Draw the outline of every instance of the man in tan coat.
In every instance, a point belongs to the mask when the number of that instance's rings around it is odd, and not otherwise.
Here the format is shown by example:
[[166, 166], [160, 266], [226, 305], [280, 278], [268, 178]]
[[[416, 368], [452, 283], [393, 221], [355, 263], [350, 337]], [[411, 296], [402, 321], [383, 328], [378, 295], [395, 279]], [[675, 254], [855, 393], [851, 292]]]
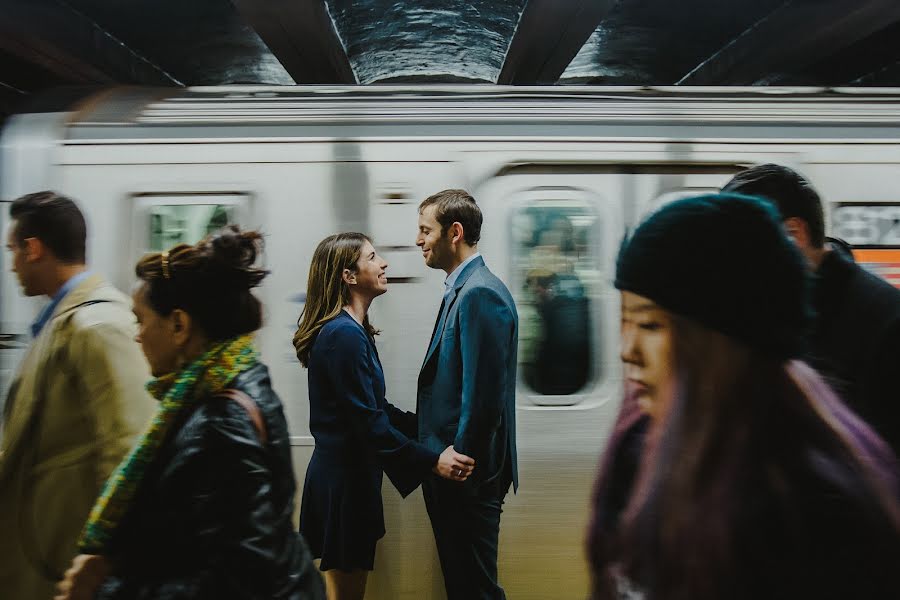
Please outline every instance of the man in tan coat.
[[0, 441], [0, 598], [14, 600], [43, 600], [52, 598], [55, 584], [75, 556], [77, 537], [106, 479], [148, 423], [156, 405], [143, 388], [150, 374], [135, 338], [136, 326], [129, 299], [99, 276], [88, 273], [85, 264], [86, 225], [82, 214], [72, 200], [49, 191], [24, 196], [13, 202], [10, 211], [12, 221], [7, 240], [14, 270], [26, 296], [45, 295], [51, 300], [32, 327], [34, 339], [12, 383], [4, 408], [2, 437]]

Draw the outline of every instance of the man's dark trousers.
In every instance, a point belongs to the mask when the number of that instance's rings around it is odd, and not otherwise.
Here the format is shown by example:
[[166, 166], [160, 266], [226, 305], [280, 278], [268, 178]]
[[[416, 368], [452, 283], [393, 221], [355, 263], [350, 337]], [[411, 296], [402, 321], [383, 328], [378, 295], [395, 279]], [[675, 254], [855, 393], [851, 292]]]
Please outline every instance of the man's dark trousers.
[[452, 482], [433, 475], [422, 484], [425, 502], [434, 533], [445, 582], [448, 600], [505, 600], [505, 595], [497, 580], [498, 535], [503, 502], [511, 482], [508, 476], [475, 487], [469, 483]]

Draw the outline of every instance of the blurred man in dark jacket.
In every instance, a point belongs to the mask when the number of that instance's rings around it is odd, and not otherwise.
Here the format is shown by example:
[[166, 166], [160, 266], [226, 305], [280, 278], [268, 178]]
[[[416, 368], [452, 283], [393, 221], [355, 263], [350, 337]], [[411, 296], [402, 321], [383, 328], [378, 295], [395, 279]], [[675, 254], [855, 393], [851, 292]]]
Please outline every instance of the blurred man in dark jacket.
[[830, 382], [849, 406], [873, 426], [892, 447], [896, 455], [900, 450], [900, 337], [900, 291], [856, 264], [847, 248], [826, 239], [822, 202], [817, 192], [803, 176], [786, 167], [770, 164], [764, 164], [742, 171], [723, 187], [721, 191], [761, 196], [773, 202], [781, 213], [788, 233], [806, 257], [815, 276], [814, 307], [817, 314], [814, 329], [810, 338], [809, 360]]

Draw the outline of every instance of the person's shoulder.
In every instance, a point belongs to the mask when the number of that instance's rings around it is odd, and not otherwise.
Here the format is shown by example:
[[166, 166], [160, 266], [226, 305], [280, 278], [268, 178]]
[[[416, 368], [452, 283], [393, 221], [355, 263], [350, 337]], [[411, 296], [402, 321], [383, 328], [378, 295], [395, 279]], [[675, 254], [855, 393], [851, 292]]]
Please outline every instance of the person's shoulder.
[[107, 282], [102, 281], [87, 295], [84, 301], [75, 307], [69, 320], [71, 326], [78, 330], [100, 329], [117, 330], [125, 328], [129, 330], [133, 329], [136, 323], [134, 315], [131, 309], [131, 300], [123, 293]]
[[851, 276], [848, 282], [848, 293], [852, 294], [858, 301], [864, 303], [871, 315], [880, 318], [891, 316], [900, 319], [900, 290], [893, 286], [881, 277], [858, 264], [853, 262], [847, 262], [848, 268], [851, 272]]
[[486, 263], [482, 263], [475, 268], [467, 280], [463, 290], [465, 292], [470, 292], [475, 291], [477, 294], [485, 288], [497, 292], [508, 291], [506, 285], [491, 270]]
[[347, 312], [342, 310], [339, 314], [325, 323], [320, 331], [320, 335], [346, 335], [357, 334], [366, 337], [361, 328], [351, 316]]
[[[200, 402], [184, 423], [179, 433], [179, 445], [184, 447], [198, 445], [202, 446], [206, 449], [231, 445], [258, 445], [259, 439], [248, 410], [236, 401], [223, 395], [211, 394]], [[244, 392], [261, 412], [260, 400], [255, 394]]]
[[482, 299], [495, 302], [512, 307], [514, 306], [514, 301], [509, 290], [502, 280], [498, 277], [485, 265], [474, 272], [463, 288], [461, 292], [466, 302], [470, 302]]
[[326, 323], [322, 328], [319, 333], [316, 341], [321, 343], [329, 347], [339, 346], [344, 348], [351, 347], [364, 346], [368, 344], [367, 336], [361, 327], [345, 312], [341, 310], [341, 313]]
[[237, 390], [249, 396], [259, 404], [263, 403], [268, 396], [275, 396], [268, 367], [263, 362], [259, 362], [240, 373], [228, 386], [228, 388]]

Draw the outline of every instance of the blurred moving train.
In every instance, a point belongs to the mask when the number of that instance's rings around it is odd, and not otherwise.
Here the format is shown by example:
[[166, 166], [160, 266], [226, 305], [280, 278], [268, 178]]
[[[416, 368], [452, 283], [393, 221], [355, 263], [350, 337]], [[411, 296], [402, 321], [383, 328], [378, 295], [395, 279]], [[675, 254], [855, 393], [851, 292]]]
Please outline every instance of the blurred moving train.
[[[369, 233], [389, 263], [390, 291], [373, 306], [372, 321], [384, 331], [378, 342], [387, 373], [389, 400], [414, 411], [416, 379], [441, 297], [443, 274], [427, 269], [414, 242], [419, 201], [447, 187], [466, 187], [480, 203], [485, 217], [480, 251], [516, 296], [521, 316], [520, 380], [517, 411], [521, 488], [508, 496], [501, 527], [500, 578], [511, 599], [584, 598], [589, 585], [582, 543], [596, 463], [619, 405], [618, 298], [611, 284], [617, 249], [624, 232], [658, 204], [688, 194], [714, 190], [747, 165], [771, 161], [793, 166], [809, 176], [827, 200], [831, 232], [855, 245], [859, 257], [897, 283], [900, 249], [900, 90], [599, 88], [375, 87], [111, 89], [73, 105], [11, 117], [0, 139], [0, 202], [7, 203], [24, 193], [51, 188], [77, 198], [89, 218], [89, 264], [124, 290], [133, 285], [133, 264], [143, 253], [194, 240], [230, 221], [267, 233], [267, 263], [273, 274], [259, 291], [268, 313], [259, 341], [291, 423], [298, 481], [301, 485], [314, 440], [309, 436], [306, 375], [294, 356], [291, 339], [304, 297], [309, 260], [317, 241], [334, 231], [357, 230]], [[442, 577], [420, 491], [403, 501], [388, 484], [384, 487], [387, 534], [379, 545], [368, 597], [381, 600], [443, 599]], [[22, 298], [4, 254], [0, 294], [0, 386], [6, 387], [39, 302]], [[5, 205], [0, 212], [4, 232], [8, 215]]]

